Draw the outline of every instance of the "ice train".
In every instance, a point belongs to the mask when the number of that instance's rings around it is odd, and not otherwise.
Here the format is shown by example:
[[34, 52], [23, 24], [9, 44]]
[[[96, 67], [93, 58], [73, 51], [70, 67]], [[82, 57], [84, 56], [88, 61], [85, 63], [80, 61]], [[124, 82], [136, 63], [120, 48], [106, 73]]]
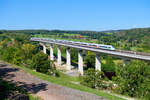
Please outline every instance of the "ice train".
[[78, 45], [88, 47], [100, 49], [112, 50], [116, 50], [115, 47], [114, 47], [110, 45], [99, 44], [93, 43], [82, 42], [76, 41], [60, 40], [53, 39], [47, 38], [30, 38], [33, 40], [38, 40], [49, 41], [62, 43], [69, 44]]

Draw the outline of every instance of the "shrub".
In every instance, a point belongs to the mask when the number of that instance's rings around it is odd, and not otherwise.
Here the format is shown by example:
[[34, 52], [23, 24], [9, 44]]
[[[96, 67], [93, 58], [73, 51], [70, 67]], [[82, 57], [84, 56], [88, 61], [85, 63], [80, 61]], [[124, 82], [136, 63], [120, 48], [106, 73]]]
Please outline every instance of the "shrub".
[[27, 91], [22, 88], [17, 86], [15, 83], [11, 83], [0, 79], [0, 100], [18, 100], [17, 98], [20, 98], [19, 100], [20, 100], [22, 98], [20, 97], [25, 98], [27, 98], [24, 100], [29, 100], [28, 94]]
[[0, 46], [0, 59], [2, 59], [3, 52], [4, 52], [2, 48]]
[[3, 58], [2, 56], [3, 60], [4, 60], [11, 63], [18, 65], [22, 63], [22, 59], [21, 54], [19, 49], [14, 47], [10, 47], [6, 48], [6, 49], [3, 53]]
[[41, 52], [37, 53], [37, 54], [33, 56], [32, 60], [31, 67], [32, 68], [39, 72], [48, 74], [53, 75], [57, 74], [56, 73], [56, 69], [54, 63], [52, 61], [48, 60], [48, 55], [43, 53], [44, 52]]
[[106, 65], [105, 63], [102, 67], [102, 70], [105, 72], [115, 72], [116, 71], [116, 67], [115, 63], [114, 63], [112, 58], [110, 57], [109, 56], [106, 60]]
[[22, 52], [24, 56], [24, 59], [31, 58], [32, 58], [33, 53], [35, 50], [35, 46], [31, 44], [27, 43], [29, 44], [23, 44], [21, 50], [22, 48]]
[[106, 64], [103, 64], [102, 67], [102, 71], [104, 72], [105, 76], [111, 80], [113, 76], [117, 75], [115, 74], [116, 72], [116, 67], [115, 63], [114, 63], [112, 58], [110, 57], [109, 56], [106, 60]]
[[92, 68], [89, 68], [86, 72], [85, 70], [85, 75], [81, 77], [81, 81], [82, 79], [81, 84], [82, 84], [92, 88], [102, 88], [104, 84], [103, 79], [104, 81], [105, 76], [104, 78], [104, 73], [100, 71], [98, 71]]
[[136, 97], [150, 99], [150, 84], [149, 86], [150, 82], [150, 65], [149, 65], [146, 63], [142, 61], [134, 61], [132, 62], [128, 65], [124, 67], [120, 67], [118, 71], [117, 72], [117, 77], [113, 79], [115, 79], [115, 80], [118, 85], [118, 90], [121, 94], [125, 94], [130, 96], [132, 97]]
[[87, 65], [87, 69], [90, 68], [95, 68], [95, 54], [89, 51], [88, 51], [86, 56], [85, 57], [85, 64]]

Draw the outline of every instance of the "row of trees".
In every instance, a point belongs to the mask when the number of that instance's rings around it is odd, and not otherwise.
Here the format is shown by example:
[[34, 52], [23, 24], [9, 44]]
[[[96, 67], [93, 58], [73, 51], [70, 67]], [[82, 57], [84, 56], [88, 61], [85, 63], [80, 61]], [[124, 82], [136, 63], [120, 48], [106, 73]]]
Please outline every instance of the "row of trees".
[[[115, 46], [116, 48], [128, 50], [132, 50], [136, 49], [137, 51], [146, 52], [150, 52], [149, 49], [150, 49], [149, 44], [150, 44], [149, 40], [150, 36], [150, 28], [142, 28], [138, 29], [123, 30], [113, 31], [106, 31], [102, 32], [90, 31], [73, 31], [55, 30], [20, 30], [12, 31], [2, 30], [1, 29], [0, 34], [4, 33], [11, 34], [16, 34], [20, 33], [28, 35], [35, 35], [39, 34], [44, 35], [49, 35], [49, 36], [54, 38], [56, 37], [63, 38], [67, 39], [73, 37], [73, 38], [75, 37], [70, 34], [75, 34], [83, 36], [85, 36], [87, 40], [96, 39], [98, 43], [107, 44], [109, 44]], [[67, 34], [69, 35], [66, 35]], [[137, 48], [134, 48], [135, 47]]]
[[[17, 36], [13, 36], [16, 38], [8, 37], [3, 39], [0, 43], [1, 44], [0, 47], [0, 56], [2, 60], [3, 58], [3, 60], [13, 64], [19, 65], [23, 65], [32, 69], [34, 69], [39, 72], [48, 74], [50, 75], [59, 76], [57, 71], [56, 70], [55, 66], [53, 62], [48, 60], [48, 55], [41, 52], [40, 51], [37, 46], [38, 45], [31, 43], [33, 44], [29, 43], [29, 40], [26, 40], [22, 39], [22, 37], [19, 36], [21, 34], [14, 34]], [[17, 38], [19, 37], [21, 38]]]
[[125, 66], [119, 66], [119, 67], [116, 72], [116, 76], [112, 76], [114, 77], [112, 79], [108, 79], [105, 74], [101, 71], [96, 71], [94, 70], [96, 69], [90, 68], [86, 71], [84, 76], [81, 76], [81, 84], [85, 85], [92, 88], [103, 89], [110, 89], [114, 91], [115, 92], [132, 97], [143, 98], [141, 99], [149, 100], [150, 98], [150, 65], [148, 63], [141, 61], [132, 61], [131, 63]]

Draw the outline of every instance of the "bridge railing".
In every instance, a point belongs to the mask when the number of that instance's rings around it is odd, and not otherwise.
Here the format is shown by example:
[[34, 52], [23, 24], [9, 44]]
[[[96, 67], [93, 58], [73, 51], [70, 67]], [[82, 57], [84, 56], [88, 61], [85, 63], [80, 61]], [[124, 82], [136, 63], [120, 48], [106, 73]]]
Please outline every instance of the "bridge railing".
[[118, 52], [131, 54], [140, 55], [146, 56], [150, 56], [150, 54], [149, 53], [139, 52], [132, 51], [122, 50], [115, 50]]

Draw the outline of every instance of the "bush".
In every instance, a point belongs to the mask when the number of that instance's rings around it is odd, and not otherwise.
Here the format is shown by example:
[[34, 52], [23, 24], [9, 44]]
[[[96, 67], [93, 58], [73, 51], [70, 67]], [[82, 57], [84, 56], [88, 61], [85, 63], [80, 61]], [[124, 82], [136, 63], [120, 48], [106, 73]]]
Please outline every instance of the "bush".
[[86, 72], [85, 70], [85, 75], [83, 76], [81, 76], [81, 81], [82, 79], [81, 84], [82, 84], [92, 88], [103, 88], [104, 86], [104, 82], [103, 81], [105, 77], [104, 78], [104, 73], [100, 71], [98, 71], [92, 68], [89, 68]]
[[86, 56], [85, 57], [85, 64], [87, 65], [87, 69], [90, 68], [95, 68], [95, 54], [89, 51], [88, 51]]
[[25, 100], [29, 100], [29, 99], [27, 91], [22, 88], [17, 86], [16, 84], [5, 81], [0, 79], [0, 100], [22, 100], [17, 98], [22, 98], [20, 97], [25, 98], [27, 99]]
[[106, 65], [105, 63], [102, 67], [102, 71], [107, 72], [115, 72], [116, 71], [116, 67], [115, 63], [114, 63], [112, 58], [110, 57], [109, 56], [106, 60]]
[[22, 47], [21, 47], [24, 58], [24, 59], [28, 59], [27, 58], [29, 59], [32, 58], [33, 53], [35, 50], [35, 45], [29, 44], [30, 43], [26, 44], [23, 44]]
[[106, 60], [106, 64], [103, 64], [102, 67], [102, 71], [104, 72], [105, 76], [111, 80], [113, 76], [117, 75], [115, 74], [116, 72], [116, 67], [115, 63], [114, 63], [112, 58], [110, 57], [109, 56]]
[[118, 77], [114, 78], [116, 82], [118, 85], [118, 90], [121, 94], [125, 94], [130, 96], [133, 97], [145, 98], [149, 100], [150, 98], [150, 65], [149, 65], [146, 63], [142, 61], [134, 61], [132, 62], [128, 65], [124, 67], [123, 66], [119, 68], [119, 69], [117, 73], [117, 76]]
[[52, 61], [48, 60], [48, 55], [43, 53], [44, 52], [41, 52], [37, 53], [37, 54], [33, 56], [32, 60], [31, 67], [32, 68], [39, 72], [48, 74], [53, 75], [57, 74], [56, 73], [56, 69], [54, 63]]
[[0, 46], [0, 59], [2, 59], [3, 51], [3, 50]]
[[19, 49], [14, 47], [10, 47], [6, 48], [6, 49], [3, 53], [3, 57], [2, 55], [3, 60], [4, 60], [11, 63], [18, 65], [22, 63], [22, 59], [21, 54]]

